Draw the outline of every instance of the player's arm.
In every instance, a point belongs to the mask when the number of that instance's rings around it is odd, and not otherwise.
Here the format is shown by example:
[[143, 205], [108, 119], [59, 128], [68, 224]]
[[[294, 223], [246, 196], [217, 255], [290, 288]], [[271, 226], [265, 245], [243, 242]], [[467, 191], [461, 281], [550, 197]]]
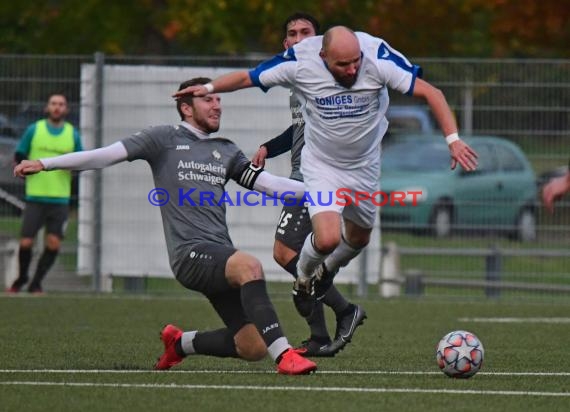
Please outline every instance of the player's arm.
[[266, 158], [272, 158], [278, 156], [291, 150], [293, 139], [293, 125], [292, 125], [279, 135], [261, 145], [255, 154], [252, 159], [252, 163], [258, 166], [264, 167]]
[[276, 195], [278, 197], [291, 197], [301, 199], [305, 194], [305, 188], [303, 183], [298, 181], [283, 177], [274, 175], [251, 163], [249, 164], [236, 180], [238, 184], [248, 189], [267, 193], [272, 196]]
[[173, 98], [178, 98], [184, 95], [191, 94], [199, 97], [204, 96], [210, 93], [219, 93], [228, 92], [256, 86], [265, 91], [274, 86], [278, 85], [289, 87], [294, 84], [294, 77], [296, 70], [296, 63], [294, 54], [294, 50], [290, 48], [283, 55], [282, 53], [260, 64], [255, 68], [249, 71], [245, 70], [231, 72], [221, 76], [204, 85], [194, 85], [173, 93]]
[[542, 196], [543, 201], [545, 206], [550, 213], [553, 213], [554, 209], [554, 202], [561, 198], [565, 194], [570, 192], [570, 169], [565, 175], [552, 179], [547, 183], [543, 189]]
[[74, 126], [74, 151], [76, 152], [80, 151], [84, 151], [83, 150], [82, 140], [79, 132]]
[[246, 88], [253, 87], [254, 85], [249, 75], [248, 71], [243, 70], [228, 73], [219, 77], [204, 85], [194, 85], [178, 91], [173, 94], [173, 98], [178, 98], [184, 95], [190, 94], [199, 97], [204, 96], [210, 93], [216, 93], [229, 92]]
[[28, 159], [28, 157], [30, 150], [33, 137], [35, 133], [35, 123], [27, 127], [27, 128], [20, 139], [14, 153], [14, 164], [17, 164], [24, 160]]
[[86, 151], [76, 152], [54, 157], [35, 160], [25, 160], [19, 163], [14, 169], [14, 175], [21, 177], [40, 172], [58, 169], [71, 170], [79, 170], [100, 169], [127, 160], [127, 151], [122, 142], [117, 142], [105, 147]]
[[454, 117], [444, 95], [441, 90], [420, 78], [416, 78], [413, 91], [413, 96], [425, 99], [445, 136], [447, 136], [458, 131], [457, 125]]
[[25, 160], [27, 160], [27, 155], [21, 152], [17, 151], [14, 154], [14, 163], [17, 164]]
[[444, 135], [448, 144], [452, 159], [451, 168], [454, 170], [458, 162], [465, 171], [472, 171], [476, 169], [477, 165], [477, 153], [469, 146], [459, 138], [457, 125], [454, 117], [443, 93], [437, 88], [420, 78], [416, 78], [413, 88], [413, 96], [422, 98], [426, 100]]

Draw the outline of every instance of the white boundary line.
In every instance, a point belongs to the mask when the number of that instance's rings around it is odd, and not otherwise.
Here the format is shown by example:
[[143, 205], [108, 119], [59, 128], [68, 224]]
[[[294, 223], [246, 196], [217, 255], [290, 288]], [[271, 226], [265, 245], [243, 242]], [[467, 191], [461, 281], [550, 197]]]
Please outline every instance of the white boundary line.
[[8, 386], [12, 385], [17, 386], [49, 386], [72, 387], [98, 387], [121, 388], [168, 389], [194, 389], [217, 390], [247, 390], [252, 391], [256, 390], [269, 391], [306, 391], [368, 393], [409, 393], [442, 394], [478, 395], [521, 396], [527, 396], [570, 397], [570, 392], [514, 391], [470, 390], [436, 389], [406, 388], [358, 388], [336, 387], [280, 386], [216, 385], [162, 384], [135, 384], [125, 383], [69, 382], [41, 382], [17, 381], [15, 382], [0, 382], [0, 385]]
[[[182, 370], [159, 371], [151, 370], [124, 370], [86, 369], [74, 369], [70, 370], [62, 369], [0, 369], [0, 373], [9, 374], [27, 373], [38, 374], [186, 374], [190, 375], [195, 374], [277, 374], [272, 370]], [[358, 371], [328, 370], [323, 371], [317, 371], [316, 374], [339, 375], [414, 375], [418, 376], [423, 375], [442, 375], [441, 371]], [[570, 377], [570, 372], [504, 372], [480, 371], [477, 375], [498, 376], [519, 376], [552, 377]]]
[[570, 323], [570, 317], [527, 317], [529, 318], [521, 317], [473, 317], [471, 318], [467, 317], [459, 318], [458, 321], [465, 322], [492, 323], [546, 323], [563, 324]]

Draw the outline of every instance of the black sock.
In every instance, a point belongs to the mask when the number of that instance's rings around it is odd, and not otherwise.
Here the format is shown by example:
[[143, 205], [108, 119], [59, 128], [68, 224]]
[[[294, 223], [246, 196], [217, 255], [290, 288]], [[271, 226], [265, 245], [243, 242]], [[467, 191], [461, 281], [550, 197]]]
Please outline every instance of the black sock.
[[185, 357], [187, 356], [184, 352], [181, 345], [181, 338], [179, 338], [175, 343], [175, 351], [177, 355], [181, 357]]
[[46, 274], [54, 263], [58, 254], [59, 250], [52, 250], [45, 248], [42, 254], [38, 263], [34, 277], [30, 285], [30, 289], [39, 288], [41, 287], [41, 283]]
[[351, 303], [350, 302], [346, 309], [341, 312], [337, 314], [337, 319], [348, 315], [355, 311], [355, 305]]
[[333, 283], [327, 291], [323, 297], [322, 302], [331, 308], [335, 313], [337, 317], [341, 315], [342, 312], [347, 310], [350, 308], [350, 304], [338, 290]]
[[241, 288], [241, 301], [246, 315], [249, 319], [257, 328], [267, 347], [268, 347], [277, 339], [284, 336], [276, 313], [267, 293], [265, 280], [261, 279], [245, 283]]
[[[236, 350], [234, 339], [234, 334], [228, 328], [218, 329], [219, 330], [209, 331], [197, 332], [193, 340], [194, 349], [196, 354], [206, 355], [220, 357], [230, 357], [237, 358], [239, 357]], [[181, 345], [180, 350], [182, 351]]]
[[21, 288], [28, 280], [28, 272], [32, 257], [32, 248], [24, 248], [20, 247], [18, 252], [19, 270], [19, 275], [18, 279], [14, 282], [13, 287]]
[[331, 340], [329, 336], [321, 336], [311, 335], [310, 340], [317, 342], [319, 344], [323, 345], [327, 344], [331, 342]]
[[283, 267], [287, 272], [291, 274], [296, 278], [298, 277], [297, 272], [297, 263], [299, 259], [299, 255], [297, 255]]
[[[317, 302], [312, 312], [306, 319], [311, 331], [311, 340], [314, 340], [320, 343], [328, 343], [330, 340], [326, 325], [325, 315], [324, 314], [323, 305], [321, 302]], [[325, 342], [321, 342], [321, 340], [326, 340]]]

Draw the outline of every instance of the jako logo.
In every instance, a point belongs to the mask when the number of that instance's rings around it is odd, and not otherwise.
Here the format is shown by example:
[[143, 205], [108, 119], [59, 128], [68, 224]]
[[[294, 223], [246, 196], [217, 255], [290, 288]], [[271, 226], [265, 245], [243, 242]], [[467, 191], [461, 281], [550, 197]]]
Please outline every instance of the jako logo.
[[262, 333], [263, 335], [272, 330], [278, 327], [279, 326], [278, 323], [275, 323], [263, 328]]
[[176, 148], [177, 152], [179, 150], [190, 150], [190, 146], [188, 145], [177, 145]]

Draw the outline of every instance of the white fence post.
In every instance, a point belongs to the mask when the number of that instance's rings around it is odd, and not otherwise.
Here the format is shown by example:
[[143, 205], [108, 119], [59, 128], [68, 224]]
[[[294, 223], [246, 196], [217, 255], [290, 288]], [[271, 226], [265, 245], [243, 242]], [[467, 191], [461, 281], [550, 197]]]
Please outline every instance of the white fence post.
[[5, 243], [0, 255], [0, 259], [2, 260], [0, 269], [4, 272], [4, 284], [5, 288], [9, 288], [18, 276], [18, 252], [19, 244], [18, 240], [12, 239], [14, 240], [9, 240]]
[[387, 298], [400, 296], [400, 290], [402, 282], [402, 278], [400, 272], [400, 260], [398, 248], [395, 242], [389, 242], [386, 247], [385, 252], [382, 259], [380, 279], [380, 296]]

